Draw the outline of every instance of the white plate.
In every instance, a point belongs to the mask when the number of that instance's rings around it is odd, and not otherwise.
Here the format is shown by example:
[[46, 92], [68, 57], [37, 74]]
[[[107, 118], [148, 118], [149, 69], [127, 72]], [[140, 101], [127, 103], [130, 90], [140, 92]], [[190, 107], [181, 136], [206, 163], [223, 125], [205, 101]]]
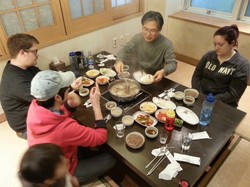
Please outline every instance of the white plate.
[[197, 115], [191, 110], [185, 107], [179, 106], [176, 108], [176, 112], [179, 117], [187, 123], [191, 125], [195, 125], [199, 123], [199, 119]]
[[176, 108], [175, 102], [174, 104], [172, 101], [169, 101], [161, 98], [153, 97], [152, 101], [160, 108], [165, 109], [171, 109], [175, 110]]
[[126, 141], [126, 143], [130, 148], [137, 149], [143, 146], [145, 141], [145, 137], [140, 133], [138, 132], [132, 132], [128, 134], [125, 139]]
[[103, 75], [110, 77], [115, 77], [116, 76], [116, 72], [114, 70], [107, 68], [100, 68], [100, 73]]
[[149, 114], [153, 114], [157, 109], [157, 107], [155, 103], [151, 102], [144, 102], [140, 104], [140, 110]]
[[91, 69], [93, 70], [88, 70], [86, 73], [86, 75], [90, 78], [94, 78], [98, 76], [100, 72], [96, 69]]
[[[133, 114], [134, 120], [139, 124], [145, 127], [151, 126], [155, 126], [157, 123], [158, 122], [157, 119], [156, 119], [150, 115], [145, 112], [139, 111], [137, 111], [137, 112]], [[139, 116], [143, 117], [144, 115], [145, 119], [147, 116], [147, 118], [151, 123], [147, 125], [147, 124], [144, 123], [138, 119]]]
[[82, 77], [82, 85], [86, 87], [88, 87], [92, 85], [93, 83], [94, 85], [94, 81], [86, 77]]

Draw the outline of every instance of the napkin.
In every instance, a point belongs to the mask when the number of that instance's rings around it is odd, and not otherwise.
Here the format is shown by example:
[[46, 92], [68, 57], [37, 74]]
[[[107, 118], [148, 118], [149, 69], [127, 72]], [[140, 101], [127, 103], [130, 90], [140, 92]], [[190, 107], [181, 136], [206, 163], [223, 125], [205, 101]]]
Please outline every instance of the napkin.
[[200, 157], [197, 157], [183, 154], [175, 153], [174, 154], [174, 159], [178, 161], [187, 162], [191, 164], [199, 165], [200, 167]]
[[192, 133], [193, 138], [192, 139], [192, 140], [205, 139], [213, 139], [211, 138], [210, 138], [207, 132], [205, 131], [202, 132]]
[[175, 162], [168, 164], [166, 168], [160, 173], [159, 174], [159, 179], [170, 180], [174, 177], [176, 177], [179, 171], [183, 170], [182, 169], [179, 163], [178, 162]]

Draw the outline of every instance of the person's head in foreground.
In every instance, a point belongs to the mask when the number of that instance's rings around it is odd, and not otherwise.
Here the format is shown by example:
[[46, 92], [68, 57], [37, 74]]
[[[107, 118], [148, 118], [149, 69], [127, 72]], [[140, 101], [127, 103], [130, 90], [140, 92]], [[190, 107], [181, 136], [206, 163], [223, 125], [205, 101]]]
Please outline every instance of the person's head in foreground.
[[142, 18], [141, 20], [143, 35], [146, 42], [152, 42], [157, 39], [160, 34], [160, 32], [164, 23], [164, 21], [162, 15], [158, 12], [152, 11], [148, 11], [150, 12], [145, 13]]
[[219, 58], [221, 57], [224, 60], [231, 57], [235, 52], [234, 49], [236, 49], [238, 45], [238, 41], [237, 41], [239, 34], [239, 30], [237, 26], [238, 25], [232, 25], [230, 26], [225, 26], [219, 29], [214, 33], [213, 40], [215, 48], [215, 50]]
[[[36, 98], [38, 105], [42, 106], [49, 109], [55, 109], [55, 110], [59, 109], [62, 104], [69, 99], [69, 90], [70, 90], [69, 86], [73, 83], [75, 79], [75, 75], [71, 71], [65, 72], [59, 72], [50, 70], [46, 70], [38, 73], [36, 75], [32, 80], [31, 85], [31, 95], [32, 95]], [[74, 95], [76, 94], [74, 93], [70, 92]]]
[[76, 178], [71, 178], [68, 174], [68, 160], [64, 156], [63, 152], [60, 147], [54, 144], [47, 143], [43, 144], [38, 144], [31, 147], [25, 152], [21, 160], [19, 173], [19, 177], [21, 181], [23, 187], [58, 187], [75, 186], [73, 187], [79, 186], [78, 182]]

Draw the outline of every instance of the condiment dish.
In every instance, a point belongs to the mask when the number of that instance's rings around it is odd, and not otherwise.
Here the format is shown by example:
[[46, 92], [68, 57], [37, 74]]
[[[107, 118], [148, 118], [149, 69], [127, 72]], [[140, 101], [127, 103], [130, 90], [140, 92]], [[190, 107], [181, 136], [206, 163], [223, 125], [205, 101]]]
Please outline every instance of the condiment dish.
[[191, 96], [186, 96], [183, 98], [183, 102], [188, 106], [194, 106], [195, 100], [195, 98]]
[[189, 88], [184, 90], [185, 96], [191, 96], [196, 99], [197, 97], [198, 99], [199, 93], [196, 89]]
[[105, 105], [106, 109], [109, 110], [113, 109], [113, 108], [117, 107], [117, 103], [113, 101], [108, 101]]
[[158, 133], [158, 129], [155, 127], [150, 126], [146, 128], [145, 131], [145, 135], [150, 138], [154, 138], [157, 137]]

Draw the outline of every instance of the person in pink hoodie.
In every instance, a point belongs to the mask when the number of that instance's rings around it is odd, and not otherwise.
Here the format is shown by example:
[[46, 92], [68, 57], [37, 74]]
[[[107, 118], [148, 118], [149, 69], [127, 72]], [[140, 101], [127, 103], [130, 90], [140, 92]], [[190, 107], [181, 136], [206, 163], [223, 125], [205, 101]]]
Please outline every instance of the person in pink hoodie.
[[[35, 98], [32, 102], [29, 108], [27, 118], [27, 136], [29, 146], [44, 143], [52, 143], [61, 147], [65, 153], [65, 157], [69, 159], [70, 165], [69, 170], [70, 174], [76, 176], [80, 183], [85, 183], [105, 174], [114, 167], [116, 160], [112, 155], [104, 151], [98, 151], [90, 149], [106, 143], [108, 134], [101, 110], [100, 105], [100, 91], [97, 83], [90, 91], [90, 99], [92, 104], [95, 121], [94, 128], [91, 128], [81, 125], [75, 120], [71, 118], [71, 114], [81, 103], [80, 97], [73, 91], [69, 92], [69, 89], [77, 87], [74, 81], [75, 78], [73, 72], [58, 72], [49, 70], [45, 70], [36, 74], [31, 83], [31, 93]], [[78, 157], [79, 152], [79, 148], [82, 148], [80, 153], [84, 153], [82, 157]]]

